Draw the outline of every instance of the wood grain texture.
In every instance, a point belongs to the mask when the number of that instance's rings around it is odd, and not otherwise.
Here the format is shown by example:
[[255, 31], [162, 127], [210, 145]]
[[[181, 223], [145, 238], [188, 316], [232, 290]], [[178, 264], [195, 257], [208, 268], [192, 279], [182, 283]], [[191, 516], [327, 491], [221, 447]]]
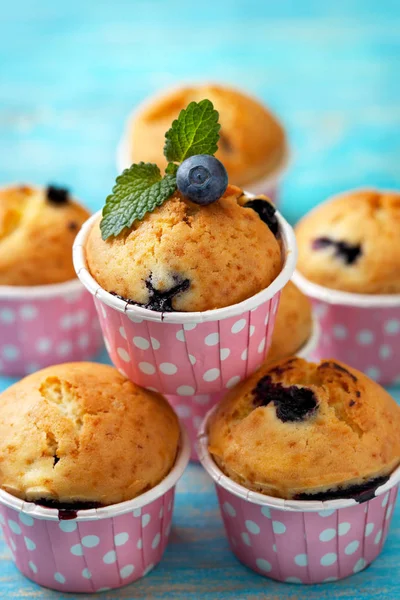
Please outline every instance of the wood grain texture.
[[[115, 149], [126, 117], [133, 105], [154, 91], [180, 81], [219, 80], [246, 88], [263, 98], [286, 123], [293, 149], [293, 161], [283, 188], [283, 210], [292, 222], [328, 195], [353, 186], [372, 185], [399, 189], [400, 123], [400, 4], [394, 0], [338, 0], [328, 3], [314, 0], [271, 2], [252, 0], [207, 0], [197, 3], [168, 0], [133, 1], [71, 0], [67, 2], [21, 0], [2, 4], [0, 18], [0, 183], [25, 180], [40, 183], [54, 182], [67, 184], [92, 210], [100, 208], [115, 176]], [[233, 558], [225, 540], [212, 483], [198, 466], [191, 466], [179, 484], [171, 543], [161, 564], [146, 578], [129, 587], [100, 595], [103, 599], [264, 599], [312, 600], [327, 598], [397, 600], [400, 596], [399, 568], [400, 554], [400, 506], [395, 512], [392, 530], [382, 555], [368, 570], [342, 582], [308, 587], [275, 583], [252, 573]], [[72, 599], [41, 588], [24, 579], [12, 565], [2, 539], [0, 543], [0, 599]], [[14, 380], [0, 379], [0, 391]], [[400, 389], [392, 392], [400, 401]]]

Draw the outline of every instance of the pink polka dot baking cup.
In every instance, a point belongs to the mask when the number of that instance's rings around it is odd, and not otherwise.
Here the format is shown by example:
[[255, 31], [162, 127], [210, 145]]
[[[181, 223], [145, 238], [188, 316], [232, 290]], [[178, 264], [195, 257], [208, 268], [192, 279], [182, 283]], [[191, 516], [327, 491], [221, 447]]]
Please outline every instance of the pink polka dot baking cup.
[[[211, 394], [205, 394], [189, 396], [167, 395], [166, 397], [185, 426], [188, 433], [191, 444], [191, 461], [199, 461], [197, 451], [197, 438], [199, 429], [207, 413], [224, 397], [228, 390], [224, 390]], [[298, 351], [297, 356], [307, 359], [313, 351], [318, 340], [319, 332], [318, 324], [314, 321], [312, 334], [307, 342]], [[234, 380], [232, 387], [237, 383]]]
[[174, 468], [165, 479], [153, 489], [133, 500], [112, 506], [91, 510], [79, 511], [77, 517], [70, 520], [60, 520], [58, 511], [22, 501], [0, 490], [0, 525], [16, 566], [25, 576], [40, 585], [63, 592], [90, 593], [118, 588], [131, 583], [144, 576], [160, 561], [166, 548], [171, 528], [175, 486], [189, 461], [190, 447], [187, 436], [183, 431], [182, 436], [183, 443]]
[[375, 490], [375, 497], [361, 504], [353, 499], [342, 499], [323, 501], [298, 501], [275, 498], [251, 491], [228, 478], [216, 465], [208, 451], [207, 418], [199, 431], [198, 450], [201, 463], [215, 482], [221, 513], [231, 550], [241, 562], [261, 575], [283, 582], [303, 584], [313, 584], [334, 581], [347, 577], [364, 569], [380, 554], [388, 534], [400, 480], [400, 466], [391, 476], [387, 482]]
[[400, 295], [361, 295], [326, 288], [309, 281], [298, 272], [294, 272], [293, 281], [312, 301], [315, 318], [318, 320], [321, 332], [317, 345], [311, 354], [310, 359], [318, 361], [324, 358], [336, 358], [365, 373], [379, 383], [387, 385], [400, 383], [400, 364], [397, 357], [400, 352]]
[[[259, 195], [264, 194], [277, 206], [280, 200], [280, 189], [281, 183], [288, 169], [290, 161], [290, 151], [288, 146], [286, 146], [283, 156], [276, 167], [261, 179], [252, 182], [246, 185], [246, 190], [251, 193]], [[131, 166], [132, 162], [130, 150], [130, 141], [127, 133], [123, 133], [117, 148], [116, 158], [116, 162], [118, 173], [120, 173]], [[124, 131], [128, 132], [132, 131], [132, 122], [138, 109], [134, 109], [128, 118], [125, 125]], [[146, 100], [139, 108], [145, 107], [148, 102]], [[153, 95], [151, 102], [155, 99]], [[165, 94], [164, 91], [160, 96]]]
[[160, 313], [130, 304], [113, 296], [99, 286], [88, 271], [84, 249], [86, 236], [98, 214], [87, 221], [78, 235], [74, 247], [74, 263], [76, 271], [83, 284], [93, 294], [107, 348], [114, 365], [130, 379], [140, 386], [156, 390], [164, 394], [184, 397], [202, 394], [212, 394], [231, 387], [254, 372], [262, 363], [270, 345], [281, 290], [290, 278], [294, 270], [297, 253], [293, 230], [277, 212], [283, 244], [284, 263], [281, 272], [269, 287], [241, 303], [223, 308], [201, 312], [176, 312]]
[[95, 356], [102, 346], [102, 338], [96, 311], [91, 298], [78, 279], [64, 283], [51, 285], [30, 287], [0, 286], [0, 375], [21, 376], [57, 363], [86, 360]]

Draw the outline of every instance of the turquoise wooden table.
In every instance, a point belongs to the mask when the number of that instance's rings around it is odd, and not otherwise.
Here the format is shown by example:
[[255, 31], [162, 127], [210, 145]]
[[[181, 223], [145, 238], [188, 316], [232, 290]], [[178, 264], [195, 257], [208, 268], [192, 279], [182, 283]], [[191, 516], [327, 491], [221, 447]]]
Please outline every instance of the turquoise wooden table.
[[[340, 0], [330, 3], [314, 0], [269, 2], [250, 0], [183, 2], [179, 0], [137, 1], [70, 0], [62, 3], [47, 0], [15, 0], [1, 5], [0, 66], [0, 182], [25, 181], [67, 184], [92, 210], [100, 207], [115, 178], [115, 149], [126, 115], [136, 102], [162, 87], [184, 80], [213, 79], [241, 86], [265, 99], [286, 123], [293, 148], [293, 162], [283, 189], [283, 210], [292, 222], [326, 196], [353, 186], [369, 185], [400, 189], [400, 77], [400, 4], [395, 0]], [[231, 555], [224, 537], [212, 483], [198, 465], [190, 467], [179, 485], [171, 541], [163, 562], [146, 578], [129, 587], [102, 594], [105, 599], [125, 598], [172, 599], [267, 599], [372, 598], [397, 600], [400, 596], [400, 505], [396, 510], [392, 530], [382, 556], [364, 572], [341, 582], [309, 587], [275, 583], [262, 578], [243, 567]], [[4, 543], [0, 539], [0, 600], [13, 598], [60, 599], [65, 597], [38, 587], [23, 578], [13, 566]], [[13, 381], [1, 379], [0, 391]], [[392, 390], [400, 402], [400, 390]]]

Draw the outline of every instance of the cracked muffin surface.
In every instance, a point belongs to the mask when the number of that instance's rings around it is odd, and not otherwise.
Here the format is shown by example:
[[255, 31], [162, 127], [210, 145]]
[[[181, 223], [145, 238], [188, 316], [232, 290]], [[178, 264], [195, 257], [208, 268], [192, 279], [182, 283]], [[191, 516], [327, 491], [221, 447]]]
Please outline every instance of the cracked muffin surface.
[[295, 228], [299, 254], [297, 269], [310, 281], [333, 289], [362, 294], [400, 294], [400, 193], [367, 189], [352, 191], [336, 197], [313, 210], [301, 220]]
[[221, 125], [220, 138], [216, 156], [224, 165], [232, 182], [240, 187], [252, 183], [266, 176], [278, 167], [284, 158], [286, 143], [285, 130], [268, 109], [255, 99], [234, 89], [220, 85], [204, 84], [184, 87], [166, 93], [145, 103], [134, 115], [130, 122], [126, 133], [129, 156], [132, 163], [140, 160], [157, 164], [162, 169], [166, 167], [167, 163], [162, 151], [164, 143], [164, 135], [171, 123], [188, 104], [193, 101], [198, 102], [206, 98], [210, 100], [218, 112]]
[[273, 496], [289, 499], [327, 499], [337, 497], [357, 496], [382, 483], [400, 462], [400, 408], [386, 391], [363, 374], [337, 361], [326, 360], [316, 364], [297, 358], [291, 358], [263, 367], [246, 381], [230, 391], [220, 404], [209, 422], [209, 449], [219, 467], [232, 479], [250, 489]]
[[65, 282], [76, 278], [72, 260], [72, 246], [79, 229], [89, 216], [89, 211], [73, 200], [66, 189], [50, 186], [46, 188], [23, 185], [0, 188], [0, 285], [31, 286], [51, 284]]
[[177, 454], [180, 431], [177, 417], [167, 402], [161, 395], [142, 389], [123, 377], [111, 366], [88, 363], [71, 363], [50, 367], [27, 377], [9, 388], [0, 395], [0, 488], [22, 499], [53, 507], [61, 505], [72, 506], [76, 504], [104, 506], [132, 499], [157, 485], [172, 469]]
[[[228, 186], [226, 192], [218, 201], [206, 206], [195, 205], [177, 192], [162, 205], [116, 237], [103, 241], [97, 219], [89, 234], [85, 247], [88, 266], [93, 277], [105, 290], [134, 303], [158, 311], [203, 311], [232, 305], [252, 296], [268, 286], [280, 273], [282, 266], [281, 247], [275, 227], [274, 215], [259, 215], [259, 209], [244, 206], [249, 199], [244, 196], [242, 190], [234, 186]], [[259, 197], [259, 201], [274, 209], [267, 199]]]

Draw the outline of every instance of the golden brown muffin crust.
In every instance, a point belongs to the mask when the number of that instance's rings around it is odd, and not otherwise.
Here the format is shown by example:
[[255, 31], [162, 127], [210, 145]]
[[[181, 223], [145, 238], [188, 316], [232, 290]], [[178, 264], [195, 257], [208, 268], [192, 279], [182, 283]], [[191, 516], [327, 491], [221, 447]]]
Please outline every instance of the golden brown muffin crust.
[[219, 146], [216, 156], [224, 165], [232, 182], [242, 187], [265, 176], [278, 166], [284, 156], [285, 146], [285, 136], [283, 128], [273, 115], [258, 101], [236, 90], [226, 87], [209, 84], [179, 88], [149, 102], [136, 113], [130, 124], [128, 139], [131, 162], [143, 161], [156, 163], [163, 169], [167, 164], [163, 152], [165, 134], [179, 114], [192, 101], [198, 102], [206, 98], [210, 100], [218, 112], [221, 125]]
[[104, 289], [141, 304], [146, 304], [150, 299], [148, 281], [157, 290], [164, 292], [185, 281], [190, 282], [188, 288], [173, 299], [173, 309], [179, 311], [202, 311], [233, 305], [257, 293], [269, 285], [278, 275], [282, 266], [280, 245], [268, 227], [254, 210], [242, 206], [242, 190], [229, 185], [224, 195], [219, 201], [206, 206], [200, 206], [189, 201], [177, 192], [162, 205], [116, 237], [102, 241], [98, 220], [93, 225], [86, 244], [86, 255], [89, 269], [93, 277]]
[[[335, 198], [317, 208], [303, 218], [295, 229], [299, 249], [298, 269], [309, 280], [326, 287], [344, 291], [365, 294], [400, 294], [400, 193], [375, 190], [356, 190]], [[341, 250], [340, 246], [318, 242], [325, 239], [350, 246], [350, 252], [359, 249], [359, 253], [355, 260], [349, 264], [346, 260], [346, 248]]]
[[72, 248], [74, 240], [81, 226], [89, 216], [88, 211], [70, 198], [65, 204], [58, 204], [48, 200], [45, 188], [22, 185], [0, 189], [0, 285], [32, 286], [59, 283], [71, 280], [76, 277], [72, 261]]
[[308, 340], [312, 332], [312, 307], [310, 302], [306, 296], [290, 281], [289, 281], [282, 291], [274, 328], [271, 347], [267, 356], [267, 362], [271, 363], [286, 357], [295, 355]]
[[63, 503], [92, 502], [108, 505], [131, 499], [152, 488], [167, 475], [173, 466], [176, 457], [179, 439], [179, 426], [177, 418], [171, 407], [161, 395], [142, 389], [126, 379], [110, 366], [88, 363], [71, 363], [51, 367], [29, 376], [12, 386], [0, 395], [0, 486], [11, 494], [29, 501], [44, 499]]
[[[250, 489], [270, 495], [289, 499], [301, 494], [312, 494], [360, 484], [366, 481], [389, 474], [400, 463], [400, 408], [386, 391], [363, 374], [337, 361], [327, 360], [316, 365], [295, 357], [262, 368], [246, 381], [231, 390], [218, 407], [209, 424], [209, 447], [218, 465], [228, 476]], [[291, 409], [303, 414], [299, 420], [285, 419], [281, 412], [290, 409], [286, 393], [295, 393], [302, 390]], [[299, 402], [307, 396], [316, 399], [316, 407], [305, 415]], [[265, 384], [267, 392], [255, 393], [256, 386]], [[279, 382], [285, 389], [276, 392]], [[277, 394], [277, 400], [270, 401], [272, 394]], [[271, 379], [263, 380], [266, 375]]]

